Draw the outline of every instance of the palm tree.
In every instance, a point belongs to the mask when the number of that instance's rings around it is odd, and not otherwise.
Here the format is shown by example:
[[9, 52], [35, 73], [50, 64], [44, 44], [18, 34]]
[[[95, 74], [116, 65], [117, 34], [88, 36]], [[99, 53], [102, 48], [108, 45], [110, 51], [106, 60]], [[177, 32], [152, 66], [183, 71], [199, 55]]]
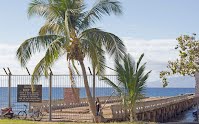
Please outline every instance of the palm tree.
[[[90, 10], [87, 10], [83, 0], [32, 0], [28, 8], [28, 13], [29, 17], [35, 16], [39, 16], [45, 18], [45, 24], [41, 28], [39, 32], [39, 36], [34, 37], [26, 40], [21, 44], [17, 51], [17, 57], [22, 67], [26, 67], [28, 61], [29, 61], [33, 54], [42, 50], [45, 50], [46, 52], [43, 58], [39, 62], [36, 66], [33, 72], [32, 81], [32, 85], [36, 82], [42, 74], [48, 75], [48, 69], [62, 56], [66, 56], [68, 63], [70, 72], [73, 69], [77, 71], [75, 65], [77, 62], [80, 64], [84, 80], [84, 83], [89, 104], [91, 112], [94, 117], [96, 116], [96, 112], [94, 103], [91, 95], [84, 63], [84, 58], [89, 57], [93, 60], [103, 57], [103, 52], [107, 52], [116, 59], [120, 58], [125, 52], [125, 47], [121, 39], [115, 35], [111, 33], [103, 31], [97, 28], [92, 28], [92, 25], [97, 21], [102, 19], [103, 15], [108, 15], [113, 14], [118, 15], [122, 13], [121, 7], [121, 3], [116, 0], [97, 0], [96, 2]], [[93, 54], [93, 48], [97, 53]], [[74, 85], [74, 81], [70, 81], [73, 83], [72, 86]], [[92, 58], [95, 54], [96, 58]], [[100, 61], [104, 61], [104, 59], [100, 59]]]
[[128, 55], [125, 55], [123, 60], [122, 63], [121, 63], [117, 61], [115, 62], [115, 66], [117, 78], [119, 82], [118, 81], [118, 85], [113, 82], [109, 79], [105, 77], [102, 77], [102, 81], [103, 80], [108, 84], [114, 88], [122, 97], [126, 108], [126, 104], [129, 109], [130, 107], [130, 119], [131, 121], [136, 120], [135, 106], [136, 100], [140, 99], [144, 94], [143, 95], [143, 91], [145, 87], [146, 81], [151, 71], [145, 74], [144, 72], [145, 70], [145, 65], [146, 63], [140, 66], [140, 63], [144, 55], [144, 54], [141, 55], [137, 63], [135, 64], [130, 55], [131, 54], [126, 54]]

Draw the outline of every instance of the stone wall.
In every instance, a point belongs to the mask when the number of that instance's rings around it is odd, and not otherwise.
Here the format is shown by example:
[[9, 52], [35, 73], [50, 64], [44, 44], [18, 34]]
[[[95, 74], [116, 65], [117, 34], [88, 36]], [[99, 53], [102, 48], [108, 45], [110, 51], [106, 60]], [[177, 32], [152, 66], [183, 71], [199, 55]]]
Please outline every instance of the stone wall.
[[64, 101], [66, 104], [73, 103], [79, 103], [80, 102], [80, 98], [79, 91], [81, 89], [77, 88], [64, 88]]
[[[171, 97], [167, 97], [155, 100], [147, 101], [142, 101], [136, 102], [136, 113], [138, 121], [142, 121], [161, 122], [166, 122], [173, 118], [175, 118], [177, 114], [178, 115], [196, 105], [196, 101], [195, 100], [197, 97], [196, 98], [194, 94], [185, 94], [183, 95]], [[126, 117], [125, 115], [129, 116], [130, 109], [129, 111], [128, 108], [125, 112], [125, 109], [119, 104], [113, 104], [115, 105], [111, 105], [112, 117], [112, 119], [117, 121], [121, 121], [126, 119]]]

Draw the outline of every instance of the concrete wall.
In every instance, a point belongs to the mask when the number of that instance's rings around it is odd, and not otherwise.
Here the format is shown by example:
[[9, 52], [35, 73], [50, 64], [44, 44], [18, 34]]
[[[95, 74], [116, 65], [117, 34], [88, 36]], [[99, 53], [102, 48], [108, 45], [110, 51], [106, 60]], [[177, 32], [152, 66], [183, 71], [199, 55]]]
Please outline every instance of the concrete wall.
[[[171, 119], [175, 117], [188, 109], [189, 109], [195, 105], [196, 105], [196, 97], [193, 95], [181, 95], [183, 96], [179, 96], [167, 98], [145, 102], [137, 102], [136, 107], [136, 111], [137, 119], [141, 121], [162, 122], [166, 122]], [[113, 118], [113, 120], [125, 120], [127, 115], [128, 117], [129, 115], [129, 110], [124, 111], [124, 108], [120, 105], [112, 105], [111, 107]]]

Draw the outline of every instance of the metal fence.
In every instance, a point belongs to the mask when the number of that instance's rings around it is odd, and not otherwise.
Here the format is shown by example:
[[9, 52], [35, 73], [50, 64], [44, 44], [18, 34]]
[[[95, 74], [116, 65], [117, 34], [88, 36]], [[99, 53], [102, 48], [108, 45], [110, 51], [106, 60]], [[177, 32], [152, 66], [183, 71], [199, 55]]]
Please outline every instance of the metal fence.
[[[17, 85], [31, 85], [31, 75], [12, 75], [10, 74], [6, 75], [0, 75], [0, 108], [7, 107], [11, 106], [13, 109], [15, 114], [24, 109], [24, 104], [29, 107], [41, 107], [42, 111], [44, 115], [43, 120], [49, 120], [72, 121], [91, 121], [92, 119], [91, 113], [90, 113], [85, 90], [83, 76], [74, 76], [75, 83], [78, 90], [79, 91], [77, 95], [79, 97], [78, 101], [73, 102], [74, 98], [69, 97], [74, 97], [72, 93], [72, 95], [65, 91], [71, 88], [71, 83], [69, 75], [50, 75], [47, 79], [45, 76], [41, 76], [40, 80], [38, 81], [37, 85], [42, 85], [42, 103], [35, 103], [17, 102]], [[96, 88], [95, 95], [99, 98], [103, 108], [103, 116], [107, 117], [111, 117], [110, 105], [115, 102], [119, 102], [121, 100], [117, 96], [117, 92], [112, 88], [96, 76]], [[93, 80], [92, 75], [87, 75], [90, 88], [91, 94], [93, 89]], [[117, 83], [116, 76], [112, 75], [107, 75], [107, 77], [114, 82]]]

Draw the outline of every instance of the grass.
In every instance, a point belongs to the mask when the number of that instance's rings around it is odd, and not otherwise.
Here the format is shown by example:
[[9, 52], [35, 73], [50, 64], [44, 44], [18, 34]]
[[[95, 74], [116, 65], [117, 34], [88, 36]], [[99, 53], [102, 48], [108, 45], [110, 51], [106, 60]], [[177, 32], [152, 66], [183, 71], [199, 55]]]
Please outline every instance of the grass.
[[[68, 122], [35, 122], [31, 121], [19, 120], [12, 120], [4, 119], [6, 120], [2, 119], [4, 120], [0, 120], [0, 124], [94, 124], [92, 123], [82, 123]], [[128, 122], [122, 122], [120, 123], [107, 123], [110, 124], [149, 124], [149, 123], [143, 122], [136, 122], [132, 123]], [[156, 124], [154, 123], [150, 123], [151, 124]]]

